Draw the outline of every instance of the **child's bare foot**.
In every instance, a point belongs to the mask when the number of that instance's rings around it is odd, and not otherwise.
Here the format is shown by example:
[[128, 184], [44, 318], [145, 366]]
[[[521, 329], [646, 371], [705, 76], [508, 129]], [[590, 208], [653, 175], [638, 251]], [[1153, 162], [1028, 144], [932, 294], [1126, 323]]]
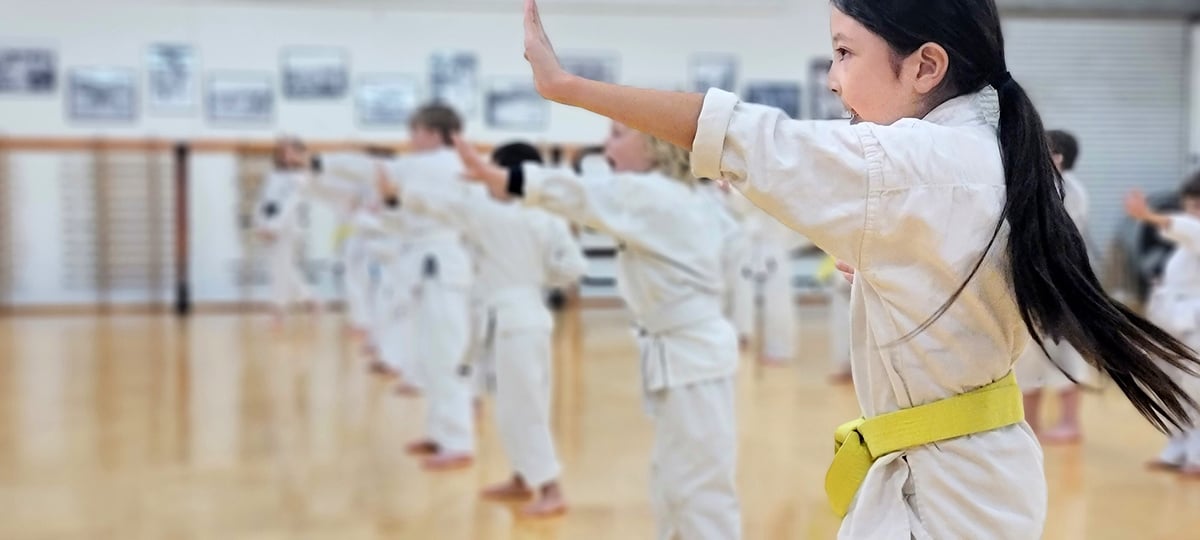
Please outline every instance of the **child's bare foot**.
[[417, 456], [425, 456], [438, 454], [439, 446], [435, 441], [424, 439], [426, 440], [419, 440], [408, 444], [405, 448], [407, 454]]
[[1163, 461], [1159, 459], [1156, 459], [1146, 463], [1146, 468], [1153, 471], [1177, 472], [1182, 468], [1179, 464]]
[[567, 510], [567, 505], [559, 487], [557, 482], [546, 485], [541, 491], [541, 497], [534, 501], [524, 506], [521, 511], [521, 517], [538, 519], [543, 518], [548, 518], [564, 514]]
[[1060, 425], [1045, 432], [1042, 436], [1043, 441], [1048, 444], [1069, 444], [1078, 443], [1082, 438], [1081, 432], [1077, 426]]
[[401, 382], [396, 385], [394, 392], [398, 395], [406, 397], [417, 397], [421, 395], [420, 388], [407, 382]]
[[443, 471], [454, 470], [469, 467], [473, 462], [473, 456], [469, 454], [441, 453], [428, 457], [424, 460], [422, 465], [424, 469], [432, 471]]
[[526, 500], [533, 497], [534, 493], [524, 483], [519, 476], [514, 475], [509, 481], [486, 488], [481, 494], [483, 498], [491, 500], [505, 501], [520, 500]]
[[846, 371], [844, 372], [840, 372], [830, 375], [829, 380], [830, 383], [836, 385], [844, 385], [853, 383], [852, 375], [850, 371]]
[[390, 377], [394, 377], [399, 374], [387, 364], [379, 360], [373, 360], [369, 366], [369, 370], [372, 374]]
[[788, 364], [789, 360], [785, 358], [764, 355], [759, 358], [759, 361], [762, 365], [767, 366], [777, 367], [784, 366]]

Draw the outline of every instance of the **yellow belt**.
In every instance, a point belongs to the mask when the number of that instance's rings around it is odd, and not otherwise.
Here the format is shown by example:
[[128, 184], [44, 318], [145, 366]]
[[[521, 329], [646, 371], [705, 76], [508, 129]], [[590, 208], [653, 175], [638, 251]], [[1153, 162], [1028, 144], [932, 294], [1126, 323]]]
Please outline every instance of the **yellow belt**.
[[990, 384], [972, 391], [924, 405], [897, 411], [868, 419], [859, 419], [840, 425], [835, 434], [835, 456], [826, 476], [825, 485], [827, 496], [835, 512], [840, 516], [845, 517], [852, 500], [875, 460], [884, 455], [902, 450], [977, 433], [989, 431], [1024, 421], [1023, 401], [1013, 373], [1009, 372], [1006, 376]]

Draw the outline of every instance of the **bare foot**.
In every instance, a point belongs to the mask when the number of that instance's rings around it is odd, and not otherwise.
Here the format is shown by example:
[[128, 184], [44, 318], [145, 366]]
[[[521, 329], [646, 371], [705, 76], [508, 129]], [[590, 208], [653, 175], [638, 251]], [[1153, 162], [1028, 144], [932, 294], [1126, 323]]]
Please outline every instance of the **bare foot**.
[[559, 487], [557, 483], [552, 483], [541, 489], [541, 497], [534, 501], [524, 506], [521, 511], [521, 517], [537, 519], [554, 517], [564, 514], [567, 510], [567, 505]]
[[432, 471], [446, 471], [460, 469], [468, 467], [473, 463], [473, 456], [469, 454], [440, 453], [426, 458], [422, 465], [424, 469]]
[[1146, 468], [1152, 471], [1177, 472], [1181, 469], [1180, 465], [1163, 461], [1158, 459], [1156, 459], [1146, 463]]
[[396, 385], [394, 392], [398, 395], [405, 397], [418, 397], [422, 394], [420, 388], [407, 382], [401, 382]]
[[780, 367], [784, 366], [788, 364], [789, 360], [785, 358], [769, 356], [764, 355], [759, 358], [759, 361], [763, 366]]
[[1077, 443], [1083, 438], [1077, 426], [1068, 426], [1060, 425], [1045, 432], [1042, 437], [1045, 443], [1050, 444], [1070, 444]]
[[851, 372], [847, 371], [833, 374], [829, 376], [829, 383], [836, 385], [843, 385], [852, 384], [853, 381]]
[[514, 476], [509, 481], [486, 488], [481, 494], [484, 499], [502, 501], [526, 500], [534, 496], [534, 492], [526, 486], [519, 476]]
[[428, 456], [437, 454], [439, 447], [437, 443], [431, 440], [424, 439], [426, 440], [419, 440], [408, 444], [405, 448], [407, 454], [417, 456]]
[[398, 376], [398, 373], [387, 364], [378, 360], [373, 360], [369, 366], [369, 370], [372, 374], [390, 377]]
[[1200, 481], [1200, 464], [1188, 464], [1179, 469], [1179, 473], [1182, 478], [1195, 481]]

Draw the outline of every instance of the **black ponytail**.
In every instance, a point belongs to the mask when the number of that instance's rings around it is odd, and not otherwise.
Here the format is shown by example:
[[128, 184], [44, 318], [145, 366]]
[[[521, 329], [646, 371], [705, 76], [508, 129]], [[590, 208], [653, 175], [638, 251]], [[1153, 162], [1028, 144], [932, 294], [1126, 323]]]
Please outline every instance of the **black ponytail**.
[[1015, 296], [1023, 321], [1038, 346], [1045, 350], [1044, 339], [1066, 340], [1093, 366], [1112, 379], [1137, 410], [1160, 431], [1191, 425], [1196, 404], [1168, 375], [1159, 361], [1194, 374], [1200, 361], [1193, 350], [1106, 295], [1092, 270], [1083, 238], [1064, 208], [1062, 178], [1054, 166], [1041, 120], [1026, 91], [1007, 74], [1001, 30], [995, 0], [833, 0], [834, 6], [886, 40], [897, 54], [909, 55], [925, 43], [938, 43], [949, 53], [951, 63], [942, 87], [946, 98], [981, 90], [988, 85], [995, 87], [1000, 103], [999, 141], [1005, 170], [1006, 203], [989, 243], [961, 285], [936, 312], [903, 339], [910, 339], [930, 326], [951, 307], [979, 269], [1006, 222], [1009, 228], [1007, 252]]

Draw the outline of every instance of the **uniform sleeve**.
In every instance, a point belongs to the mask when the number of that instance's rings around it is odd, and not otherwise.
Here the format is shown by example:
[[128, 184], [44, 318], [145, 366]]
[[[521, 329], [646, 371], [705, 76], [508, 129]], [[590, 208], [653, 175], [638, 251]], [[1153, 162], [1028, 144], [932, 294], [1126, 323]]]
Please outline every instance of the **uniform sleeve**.
[[568, 223], [564, 220], [556, 217], [546, 216], [544, 221], [545, 245], [545, 262], [548, 285], [552, 287], [561, 287], [575, 283], [584, 275], [587, 269], [587, 261], [582, 248], [571, 233]]
[[874, 140], [869, 125], [829, 121], [798, 121], [773, 108], [739, 102], [734, 94], [714, 89], [707, 94], [698, 123], [692, 156], [693, 173], [698, 177], [721, 179], [731, 182], [753, 203], [792, 229], [807, 237], [824, 250], [854, 265], [859, 261], [872, 177], [880, 174], [879, 145]]
[[1175, 243], [1181, 248], [1200, 255], [1200, 220], [1187, 216], [1177, 215], [1170, 218], [1170, 223], [1168, 227], [1162, 230], [1162, 236], [1167, 239]]
[[619, 175], [606, 177], [581, 177], [566, 168], [544, 168], [532, 163], [525, 163], [523, 167], [523, 181], [522, 192], [526, 204], [539, 207], [577, 223], [609, 235], [627, 244], [645, 247], [645, 240], [656, 236], [649, 230], [654, 224], [654, 220], [640, 209], [647, 207], [639, 203], [654, 197], [652, 179], [635, 179]]
[[437, 187], [417, 182], [400, 184], [401, 192], [399, 206], [405, 210], [426, 216], [446, 224], [471, 237], [480, 237], [479, 231], [487, 227], [502, 226], [496, 215], [498, 203], [484, 194], [472, 193], [470, 186], [460, 185]]

